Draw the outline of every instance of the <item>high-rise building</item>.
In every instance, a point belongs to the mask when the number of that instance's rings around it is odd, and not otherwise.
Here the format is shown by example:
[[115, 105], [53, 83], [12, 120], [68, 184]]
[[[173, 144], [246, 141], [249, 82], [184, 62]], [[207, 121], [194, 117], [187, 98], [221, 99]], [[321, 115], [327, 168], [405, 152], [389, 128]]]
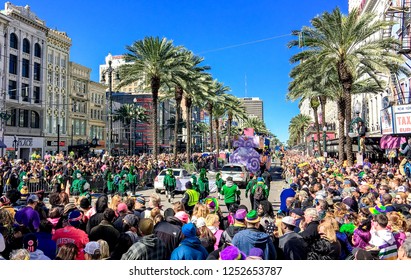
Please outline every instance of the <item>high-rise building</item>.
[[42, 121], [44, 117], [44, 102], [46, 63], [47, 28], [44, 21], [40, 19], [31, 11], [29, 6], [22, 7], [6, 2], [5, 7], [1, 12], [0, 20], [3, 32], [2, 37], [4, 48], [1, 53], [2, 67], [2, 113], [3, 126], [2, 133], [2, 154], [7, 153], [13, 157], [28, 159], [33, 152], [43, 155], [44, 149], [44, 125]]
[[246, 113], [250, 116], [252, 116], [257, 117], [263, 121], [264, 120], [263, 113], [263, 100], [257, 97], [245, 97], [243, 98], [239, 98], [243, 103], [245, 107]]
[[67, 126], [68, 122], [68, 118], [69, 98], [68, 99], [69, 86], [68, 63], [71, 44], [71, 40], [65, 32], [49, 29], [47, 36], [47, 84], [44, 101], [46, 110], [44, 119], [45, 151], [48, 153], [53, 154], [58, 151], [66, 155], [68, 154], [68, 130]]

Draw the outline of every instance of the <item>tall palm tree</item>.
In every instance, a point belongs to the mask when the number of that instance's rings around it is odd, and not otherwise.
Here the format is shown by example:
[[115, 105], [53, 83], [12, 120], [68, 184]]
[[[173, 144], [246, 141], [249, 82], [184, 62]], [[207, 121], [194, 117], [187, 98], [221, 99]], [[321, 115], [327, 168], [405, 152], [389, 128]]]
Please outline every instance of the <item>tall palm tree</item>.
[[174, 46], [172, 41], [165, 38], [153, 37], [146, 37], [142, 40], [136, 41], [131, 45], [126, 47], [128, 52], [124, 56], [125, 60], [131, 63], [120, 66], [120, 74], [122, 81], [118, 84], [118, 88], [128, 85], [137, 81], [143, 81], [145, 85], [150, 87], [152, 96], [153, 114], [152, 124], [153, 126], [153, 155], [157, 160], [158, 148], [158, 97], [160, 87], [167, 83], [171, 82], [172, 77], [179, 76], [178, 73], [184, 73], [186, 69], [179, 54], [183, 48], [180, 46]]
[[299, 143], [301, 144], [305, 144], [304, 138], [305, 134], [305, 131], [308, 127], [311, 122], [311, 117], [307, 115], [302, 114], [298, 114], [291, 119], [290, 123], [291, 131], [298, 134]]
[[[292, 63], [300, 62], [301, 71], [321, 65], [318, 69], [319, 73], [325, 73], [331, 68], [335, 68], [338, 75], [338, 80], [342, 87], [345, 101], [345, 118], [351, 118], [351, 96], [353, 83], [356, 79], [359, 70], [368, 74], [370, 78], [374, 79], [376, 83], [380, 83], [380, 78], [379, 73], [383, 73], [387, 74], [391, 71], [395, 72], [405, 69], [400, 65], [404, 62], [400, 55], [392, 51], [399, 46], [399, 41], [393, 38], [378, 38], [370, 40], [374, 35], [379, 33], [384, 28], [393, 23], [377, 20], [375, 15], [367, 13], [360, 15], [359, 10], [354, 10], [347, 16], [343, 15], [338, 7], [331, 13], [325, 12], [311, 20], [312, 27], [303, 27], [301, 31], [293, 31], [293, 34], [304, 40], [294, 40], [289, 43], [289, 47], [299, 46], [300, 47], [306, 47], [303, 51], [293, 56], [290, 60]], [[352, 139], [347, 136], [346, 141], [347, 160], [349, 165], [353, 165], [352, 143]], [[348, 130], [350, 123], [346, 121], [346, 130]]]

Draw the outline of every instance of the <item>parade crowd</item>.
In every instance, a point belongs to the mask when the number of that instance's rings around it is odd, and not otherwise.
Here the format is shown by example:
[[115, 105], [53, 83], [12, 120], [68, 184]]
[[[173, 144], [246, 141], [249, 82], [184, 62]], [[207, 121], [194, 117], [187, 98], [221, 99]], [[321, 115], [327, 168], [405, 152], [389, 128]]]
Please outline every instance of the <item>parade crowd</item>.
[[[184, 155], [180, 155], [175, 162], [170, 155], [163, 154], [156, 160], [149, 155], [122, 157], [111, 157], [106, 154], [96, 157], [74, 159], [70, 157], [56, 156], [28, 161], [0, 159], [1, 189], [3, 194], [0, 198], [0, 259], [13, 260], [248, 260], [411, 260], [411, 193], [409, 180], [399, 166], [386, 163], [370, 163], [366, 157], [362, 163], [351, 166], [332, 158], [309, 157], [295, 151], [285, 151], [281, 160], [282, 174], [279, 211], [274, 211], [270, 197], [271, 175], [264, 165], [254, 174], [245, 189], [241, 190], [230, 176], [223, 180], [220, 172], [216, 172], [217, 193], [210, 193], [207, 171], [213, 164], [213, 158], [199, 156], [192, 159], [200, 173], [185, 184], [186, 189], [181, 200], [175, 198], [176, 179], [171, 169], [183, 165]], [[138, 189], [152, 185], [155, 177], [164, 168], [168, 171], [164, 178], [165, 196], [154, 192], [147, 197], [138, 194]], [[27, 185], [33, 178], [47, 182], [49, 191], [30, 192]], [[103, 192], [95, 193], [87, 178], [101, 176], [104, 180]], [[162, 202], [166, 199], [173, 199], [172, 207], [164, 209]], [[243, 190], [251, 206], [247, 207], [239, 196]]]

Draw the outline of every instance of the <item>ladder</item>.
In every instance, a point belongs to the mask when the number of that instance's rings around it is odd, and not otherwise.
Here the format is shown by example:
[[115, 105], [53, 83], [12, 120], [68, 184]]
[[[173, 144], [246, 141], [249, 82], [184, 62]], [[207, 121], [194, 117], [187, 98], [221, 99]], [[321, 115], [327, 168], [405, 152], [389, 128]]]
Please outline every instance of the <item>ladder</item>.
[[393, 90], [392, 91], [394, 94], [394, 99], [396, 96], [397, 102], [397, 104], [400, 105], [404, 104], [404, 100], [405, 100], [403, 91], [400, 85], [398, 77], [396, 73], [391, 73], [391, 85], [393, 86]]

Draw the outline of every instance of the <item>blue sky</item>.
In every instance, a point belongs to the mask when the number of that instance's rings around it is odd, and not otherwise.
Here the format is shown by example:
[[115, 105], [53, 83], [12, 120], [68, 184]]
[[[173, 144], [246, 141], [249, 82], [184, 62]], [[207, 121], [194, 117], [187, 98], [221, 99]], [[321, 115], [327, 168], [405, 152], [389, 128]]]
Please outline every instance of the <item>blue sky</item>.
[[[283, 141], [288, 140], [288, 125], [291, 118], [299, 113], [298, 102], [285, 102], [289, 78], [288, 74], [291, 68], [289, 57], [298, 50], [288, 50], [286, 45], [293, 37], [288, 35], [291, 31], [309, 24], [309, 20], [325, 11], [330, 11], [338, 5], [344, 13], [348, 13], [348, 0], [304, 0], [288, 1], [266, 0], [253, 1], [249, 0], [168, 0], [121, 0], [117, 1], [103, 0], [32, 0], [20, 1], [14, 0], [13, 4], [21, 6], [29, 5], [32, 11], [50, 27], [67, 32], [73, 43], [70, 60], [88, 67], [92, 69], [92, 80], [98, 81], [98, 68], [108, 53], [123, 54], [126, 46], [147, 36], [165, 37], [174, 41], [174, 45], [182, 45], [196, 54], [203, 56], [207, 65], [211, 66], [211, 75], [231, 88], [231, 94], [241, 97], [258, 97], [264, 100], [264, 117], [268, 128]], [[247, 80], [247, 90], [244, 84]]]

